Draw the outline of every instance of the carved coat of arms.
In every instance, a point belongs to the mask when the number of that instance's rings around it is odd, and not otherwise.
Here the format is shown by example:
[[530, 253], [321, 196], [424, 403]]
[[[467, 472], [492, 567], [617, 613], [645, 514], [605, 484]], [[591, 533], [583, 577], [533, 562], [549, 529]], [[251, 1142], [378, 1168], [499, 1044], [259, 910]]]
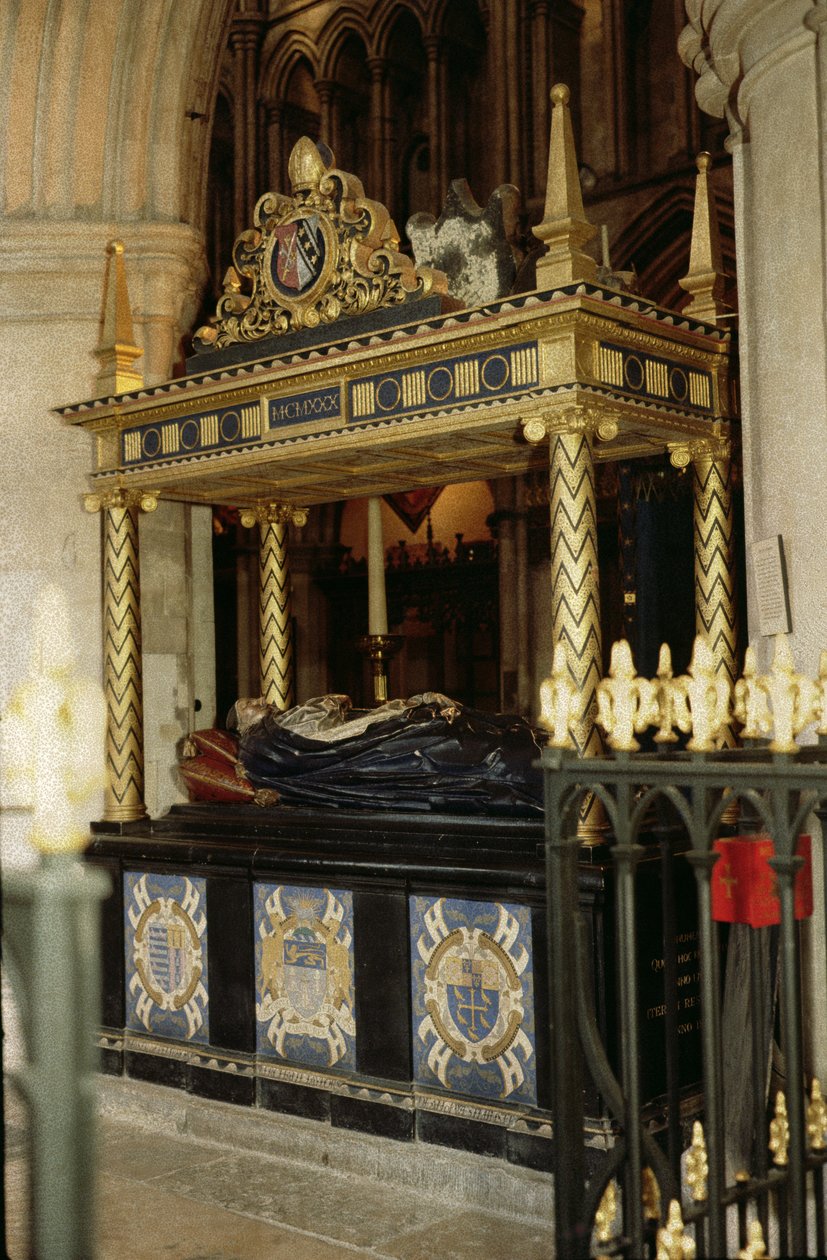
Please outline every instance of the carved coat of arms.
[[214, 319], [195, 334], [194, 346], [201, 351], [326, 324], [346, 315], [361, 314], [433, 293], [448, 293], [445, 275], [429, 267], [419, 267], [399, 250], [399, 233], [384, 205], [365, 197], [360, 179], [327, 163], [313, 140], [303, 137], [294, 146], [288, 164], [293, 196], [269, 192], [260, 198], [254, 211], [254, 227], [240, 234], [233, 249], [233, 265], [228, 269]]

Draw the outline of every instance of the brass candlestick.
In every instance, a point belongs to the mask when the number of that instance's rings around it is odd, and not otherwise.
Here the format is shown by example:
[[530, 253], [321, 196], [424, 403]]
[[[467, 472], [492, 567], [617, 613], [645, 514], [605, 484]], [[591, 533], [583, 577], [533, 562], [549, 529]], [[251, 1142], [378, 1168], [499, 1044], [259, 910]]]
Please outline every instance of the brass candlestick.
[[358, 639], [357, 644], [360, 651], [370, 658], [373, 678], [374, 702], [377, 707], [388, 700], [387, 673], [388, 662], [402, 647], [403, 637], [399, 635], [377, 634], [369, 634]]

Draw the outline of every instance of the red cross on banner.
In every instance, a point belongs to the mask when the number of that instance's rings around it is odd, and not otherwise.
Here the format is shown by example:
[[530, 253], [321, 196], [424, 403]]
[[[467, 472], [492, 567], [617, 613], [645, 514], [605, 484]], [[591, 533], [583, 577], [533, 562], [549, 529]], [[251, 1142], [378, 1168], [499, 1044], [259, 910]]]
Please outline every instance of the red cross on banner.
[[[714, 851], [721, 855], [713, 868], [711, 882], [712, 917], [714, 921], [747, 924], [753, 927], [763, 927], [780, 923], [780, 902], [777, 890], [777, 875], [768, 862], [775, 854], [773, 841], [765, 834], [718, 839], [714, 844]], [[795, 919], [809, 918], [813, 912], [811, 836], [800, 835], [796, 849], [797, 855], [804, 859], [804, 864], [796, 874], [794, 889]]]

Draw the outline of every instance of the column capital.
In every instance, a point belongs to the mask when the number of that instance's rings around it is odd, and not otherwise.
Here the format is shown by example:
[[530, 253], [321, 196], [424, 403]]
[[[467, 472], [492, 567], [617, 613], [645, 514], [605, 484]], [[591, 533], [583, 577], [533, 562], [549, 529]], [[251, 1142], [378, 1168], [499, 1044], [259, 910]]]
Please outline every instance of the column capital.
[[251, 508], [242, 509], [240, 516], [240, 522], [243, 527], [250, 528], [257, 524], [261, 525], [290, 523], [301, 527], [307, 522], [307, 509], [290, 504], [278, 502], [271, 502]]
[[688, 467], [690, 463], [696, 464], [706, 460], [712, 461], [716, 460], [721, 461], [730, 460], [732, 453], [732, 443], [730, 437], [725, 434], [718, 434], [711, 437], [684, 443], [676, 442], [666, 444], [672, 466], [680, 470]]
[[378, 83], [382, 81], [386, 72], [388, 63], [385, 57], [374, 56], [367, 59], [367, 66], [370, 73], [372, 83]]
[[540, 417], [533, 417], [521, 422], [525, 440], [531, 444], [537, 444], [545, 439], [562, 434], [587, 433], [592, 437], [606, 442], [611, 441], [616, 437], [619, 430], [619, 422], [615, 414], [608, 408], [577, 404], [571, 404], [556, 409]]
[[764, 66], [775, 65], [815, 38], [813, 32], [823, 20], [823, 6], [810, 0], [685, 0], [688, 23], [679, 36], [678, 51], [685, 64], [697, 73], [696, 97], [701, 108], [714, 116], [723, 117], [737, 94], [739, 115], [746, 119], [752, 87]]
[[92, 514], [103, 510], [136, 507], [145, 512], [150, 513], [157, 509], [160, 492], [116, 487], [108, 491], [83, 494], [83, 507], [86, 512]]
[[248, 51], [254, 51], [259, 43], [265, 20], [260, 16], [242, 16], [234, 18], [229, 34], [229, 44], [231, 51], [241, 50]]

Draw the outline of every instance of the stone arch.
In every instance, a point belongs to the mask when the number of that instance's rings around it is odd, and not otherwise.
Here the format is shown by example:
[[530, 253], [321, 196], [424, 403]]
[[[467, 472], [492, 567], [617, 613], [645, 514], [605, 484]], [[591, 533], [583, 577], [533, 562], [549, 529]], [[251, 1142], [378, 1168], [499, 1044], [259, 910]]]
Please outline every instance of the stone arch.
[[318, 55], [319, 75], [322, 80], [335, 80], [336, 63], [340, 55], [342, 46], [354, 34], [363, 44], [368, 56], [373, 55], [373, 35], [371, 25], [365, 20], [364, 13], [351, 4], [337, 5], [334, 15], [326, 24], [321, 32]]
[[389, 55], [389, 47], [399, 20], [407, 15], [418, 26], [420, 39], [424, 39], [425, 25], [422, 12], [419, 5], [403, 0], [398, 0], [394, 5], [386, 7], [379, 2], [375, 9], [377, 19], [373, 41], [373, 48], [376, 55], [386, 59]]
[[319, 79], [319, 54], [317, 46], [302, 32], [290, 31], [269, 49], [265, 46], [260, 77], [260, 95], [267, 103], [278, 103], [284, 99], [286, 87], [297, 62], [303, 59], [311, 66], [314, 79]]

